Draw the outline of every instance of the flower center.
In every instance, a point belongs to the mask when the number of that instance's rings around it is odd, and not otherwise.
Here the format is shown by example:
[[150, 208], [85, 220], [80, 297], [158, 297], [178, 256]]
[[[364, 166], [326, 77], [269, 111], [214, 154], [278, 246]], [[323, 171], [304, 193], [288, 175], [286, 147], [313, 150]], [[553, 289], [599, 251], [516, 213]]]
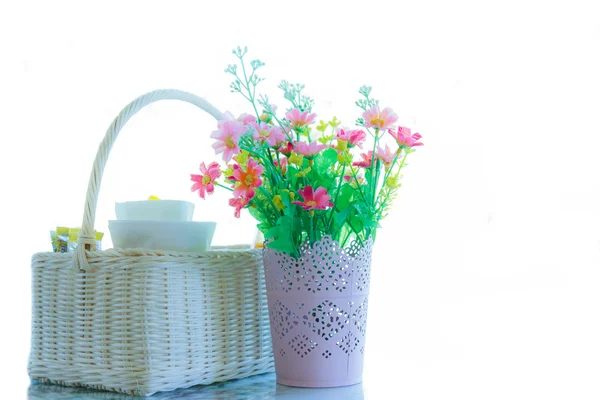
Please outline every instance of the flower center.
[[381, 118], [373, 118], [371, 121], [372, 124], [380, 127], [384, 125], [384, 120]]
[[208, 175], [204, 175], [202, 179], [202, 184], [204, 185], [208, 185], [211, 181], [211, 177]]
[[232, 136], [228, 136], [225, 140], [225, 145], [229, 148], [235, 148], [236, 146], [235, 142], [233, 141]]
[[259, 132], [259, 136], [264, 137], [262, 138], [266, 138], [270, 137], [270, 132], [267, 130], [262, 130], [260, 131]]
[[255, 180], [254, 176], [250, 175], [246, 175], [245, 179], [244, 180], [244, 184], [245, 182], [246, 186], [252, 186]]
[[314, 207], [318, 204], [316, 202], [311, 200], [312, 201], [307, 201], [306, 204], [306, 206], [310, 207]]

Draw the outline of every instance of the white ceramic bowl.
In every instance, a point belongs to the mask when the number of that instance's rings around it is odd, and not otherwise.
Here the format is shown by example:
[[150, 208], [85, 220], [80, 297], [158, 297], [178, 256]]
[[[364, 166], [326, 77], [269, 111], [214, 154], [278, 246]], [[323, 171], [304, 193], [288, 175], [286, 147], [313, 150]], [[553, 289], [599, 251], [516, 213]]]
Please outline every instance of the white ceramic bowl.
[[192, 221], [194, 209], [194, 204], [190, 202], [177, 200], [147, 200], [145, 201], [134, 201], [118, 203], [115, 204], [115, 211], [117, 220], [131, 221], [134, 220], [157, 221]]
[[109, 228], [114, 248], [143, 248], [157, 250], [162, 250], [184, 252], [201, 252], [209, 250], [216, 226], [216, 222], [176, 221], [128, 221], [114, 220], [109, 222]]

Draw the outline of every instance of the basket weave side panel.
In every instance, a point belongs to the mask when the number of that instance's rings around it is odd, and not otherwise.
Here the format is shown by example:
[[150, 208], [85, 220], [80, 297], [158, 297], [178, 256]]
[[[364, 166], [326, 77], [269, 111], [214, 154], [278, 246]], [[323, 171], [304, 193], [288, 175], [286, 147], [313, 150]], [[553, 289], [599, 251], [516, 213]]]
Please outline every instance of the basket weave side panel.
[[253, 256], [257, 252], [238, 252], [230, 258], [225, 254], [205, 256], [154, 252], [143, 256], [137, 250], [92, 252], [89, 261], [93, 272], [79, 273], [72, 268], [72, 257], [43, 253], [35, 255], [33, 261], [33, 323], [29, 373], [32, 379], [144, 395], [253, 375], [274, 370], [267, 305], [261, 258]]

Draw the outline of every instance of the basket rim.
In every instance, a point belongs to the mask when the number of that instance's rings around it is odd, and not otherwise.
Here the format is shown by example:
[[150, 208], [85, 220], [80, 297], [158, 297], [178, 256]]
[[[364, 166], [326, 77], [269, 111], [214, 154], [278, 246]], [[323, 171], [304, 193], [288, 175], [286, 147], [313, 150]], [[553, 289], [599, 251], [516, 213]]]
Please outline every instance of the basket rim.
[[[114, 248], [103, 250], [85, 251], [90, 264], [102, 260], [106, 261], [111, 259], [124, 258], [140, 259], [145, 258], [158, 262], [175, 258], [184, 259], [191, 261], [195, 259], [221, 259], [226, 257], [233, 258], [245, 257], [262, 258], [263, 248], [251, 248], [243, 249], [226, 247], [224, 248], [216, 248], [203, 252], [181, 252], [140, 248], [122, 249]], [[47, 252], [38, 252], [32, 255], [32, 261], [55, 260], [73, 260], [73, 252], [66, 253]]]

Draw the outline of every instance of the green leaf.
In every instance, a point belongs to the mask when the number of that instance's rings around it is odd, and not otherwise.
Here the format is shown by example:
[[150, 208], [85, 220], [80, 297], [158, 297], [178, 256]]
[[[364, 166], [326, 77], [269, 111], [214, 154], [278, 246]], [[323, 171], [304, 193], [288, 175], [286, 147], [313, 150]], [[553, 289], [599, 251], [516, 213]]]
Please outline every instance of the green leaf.
[[282, 201], [285, 207], [284, 211], [284, 215], [288, 216], [292, 218], [294, 217], [296, 210], [296, 205], [292, 204], [292, 200], [290, 197], [290, 193], [288, 192], [281, 192], [281, 195]]
[[376, 228], [374, 229], [380, 228], [380, 226], [378, 222], [370, 219], [366, 219], [365, 221], [364, 219], [364, 225], [365, 227]]
[[352, 210], [351, 208], [346, 208], [339, 212], [335, 215], [334, 220], [335, 224], [339, 225], [344, 223]]
[[292, 236], [292, 217], [288, 216], [283, 216], [278, 219], [277, 226], [270, 229], [265, 235], [265, 239], [275, 239], [267, 243], [267, 247], [290, 254], [295, 253], [295, 248]]
[[293, 244], [290, 240], [284, 239], [277, 239], [267, 243], [266, 246], [275, 250], [290, 254], [294, 254], [295, 248]]
[[251, 216], [258, 221], [257, 227], [264, 235], [270, 228], [271, 230], [271, 225], [268, 220], [257, 208], [249, 207], [247, 208]]
[[337, 161], [337, 151], [331, 148], [328, 149], [321, 153], [321, 155], [331, 163], [331, 165], [334, 165]]
[[350, 184], [346, 183], [341, 187], [339, 196], [335, 201], [336, 207], [342, 211], [350, 206], [351, 199], [355, 191], [355, 190]]
[[322, 186], [328, 188], [332, 182], [333, 178], [333, 174], [330, 167], [333, 167], [337, 161], [337, 153], [334, 149], [329, 149], [315, 157], [312, 169], [311, 171], [314, 182], [313, 183], [315, 187]]
[[350, 222], [355, 231], [358, 233], [362, 231], [363, 231], [364, 227], [364, 222], [363, 224], [364, 219], [362, 217], [354, 215], [350, 218]]

